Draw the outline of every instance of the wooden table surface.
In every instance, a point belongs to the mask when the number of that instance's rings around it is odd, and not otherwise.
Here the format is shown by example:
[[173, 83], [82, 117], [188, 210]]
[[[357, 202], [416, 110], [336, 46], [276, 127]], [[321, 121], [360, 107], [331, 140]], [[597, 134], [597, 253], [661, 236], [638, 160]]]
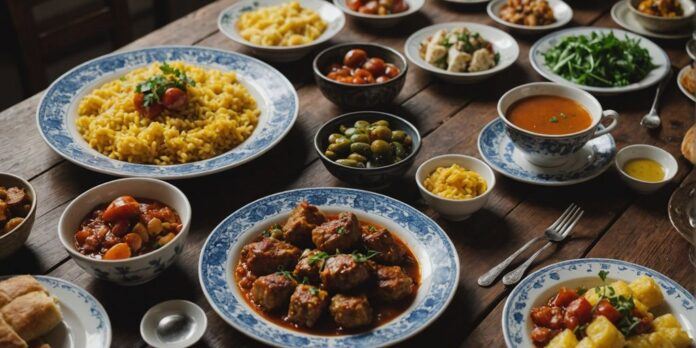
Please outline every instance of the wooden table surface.
[[[413, 178], [417, 165], [438, 154], [457, 153], [478, 156], [476, 141], [481, 127], [496, 117], [496, 102], [504, 92], [522, 83], [543, 80], [529, 65], [528, 50], [537, 38], [514, 35], [521, 48], [519, 60], [509, 70], [486, 82], [473, 86], [459, 86], [442, 83], [412, 65], [407, 81], [394, 106], [384, 109], [413, 121], [423, 135], [423, 146], [411, 170], [387, 194], [423, 210], [446, 230], [456, 247], [462, 265], [459, 286], [451, 304], [437, 321], [402, 345], [420, 347], [436, 341], [447, 347], [505, 346], [500, 324], [503, 304], [511, 288], [498, 283], [488, 289], [477, 286], [476, 278], [553, 222], [570, 202], [577, 202], [587, 211], [570, 239], [539, 258], [535, 268], [563, 260], [586, 257], [605, 257], [634, 262], [662, 272], [693, 292], [696, 288], [695, 269], [689, 265], [687, 243], [671, 228], [666, 209], [668, 198], [677, 185], [696, 180], [692, 166], [679, 155], [679, 146], [686, 129], [694, 123], [694, 104], [678, 91], [675, 76], [666, 93], [661, 111], [664, 127], [651, 133], [639, 126], [640, 118], [648, 111], [655, 89], [600, 100], [606, 108], [616, 109], [621, 115], [619, 127], [612, 133], [619, 148], [636, 143], [654, 144], [678, 157], [679, 171], [673, 182], [655, 195], [638, 196], [624, 186], [614, 169], [587, 183], [565, 188], [548, 188], [519, 183], [498, 175], [498, 185], [487, 206], [465, 222], [453, 223], [441, 219], [421, 201]], [[225, 217], [247, 203], [275, 192], [302, 187], [345, 186], [326, 171], [313, 149], [311, 139], [320, 124], [344, 112], [324, 98], [312, 81], [311, 55], [300, 62], [277, 66], [296, 86], [300, 102], [300, 115], [291, 132], [278, 146], [252, 163], [208, 177], [172, 182], [187, 194], [192, 204], [194, 218], [185, 251], [173, 266], [151, 283], [135, 287], [121, 287], [95, 279], [80, 269], [69, 257], [57, 238], [57, 221], [68, 203], [87, 189], [114, 178], [89, 171], [64, 160], [44, 143], [36, 126], [35, 114], [41, 93], [0, 112], [0, 172], [10, 172], [29, 179], [38, 191], [38, 209], [36, 222], [28, 242], [21, 250], [0, 265], [0, 274], [43, 274], [62, 278], [86, 288], [104, 305], [112, 322], [114, 347], [146, 347], [139, 334], [139, 323], [147, 308], [167, 299], [186, 299], [196, 302], [207, 312], [208, 328], [198, 347], [234, 347], [262, 345], [227, 325], [209, 306], [199, 286], [197, 269], [200, 250], [208, 234]], [[372, 31], [350, 21], [333, 42], [374, 41], [402, 50], [408, 34], [433, 23], [468, 21], [494, 25], [482, 6], [455, 6], [439, 0], [428, 0], [423, 10], [396, 29]], [[235, 1], [215, 2], [128, 45], [123, 50], [165, 44], [197, 45], [250, 53], [218, 32], [216, 20], [220, 11]], [[571, 26], [617, 27], [608, 13], [613, 1], [601, 0], [570, 0], [576, 15]], [[658, 42], [670, 55], [675, 71], [689, 63], [682, 41]]]

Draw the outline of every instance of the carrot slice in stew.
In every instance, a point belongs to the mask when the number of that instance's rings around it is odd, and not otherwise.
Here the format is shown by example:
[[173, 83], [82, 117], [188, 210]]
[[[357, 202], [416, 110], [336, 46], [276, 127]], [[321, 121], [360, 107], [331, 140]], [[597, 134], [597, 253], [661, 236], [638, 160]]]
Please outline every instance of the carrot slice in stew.
[[139, 213], [139, 204], [133, 197], [129, 196], [121, 196], [112, 201], [103, 213], [102, 217], [104, 221], [111, 222], [118, 220], [127, 220], [135, 216]]
[[113, 260], [126, 259], [131, 256], [131, 251], [129, 245], [126, 243], [117, 243], [107, 250], [103, 257], [106, 260]]

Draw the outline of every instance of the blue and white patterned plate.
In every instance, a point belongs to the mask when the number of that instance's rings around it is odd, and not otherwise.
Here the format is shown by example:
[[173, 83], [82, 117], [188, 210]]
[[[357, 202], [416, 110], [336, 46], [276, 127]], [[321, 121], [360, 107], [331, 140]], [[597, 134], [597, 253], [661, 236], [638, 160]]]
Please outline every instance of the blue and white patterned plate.
[[[441, 314], [450, 302], [458, 285], [459, 273], [459, 260], [454, 246], [444, 231], [432, 220], [411, 206], [386, 196], [361, 190], [338, 188], [308, 188], [278, 193], [253, 202], [233, 213], [217, 226], [207, 240], [202, 249], [199, 264], [200, 282], [207, 299], [212, 307], [229, 324], [251, 337], [272, 345], [288, 347], [365, 347], [377, 347], [396, 343], [416, 334]], [[239, 258], [241, 247], [257, 238], [268, 225], [284, 221], [296, 204], [303, 200], [319, 207], [323, 212], [333, 214], [343, 211], [351, 211], [361, 219], [379, 224], [387, 228], [408, 245], [420, 263], [421, 281], [415, 301], [404, 313], [391, 321], [371, 331], [354, 335], [336, 336], [317, 336], [293, 331], [270, 322], [250, 308], [242, 297], [234, 280], [233, 270]]]
[[532, 307], [543, 304], [563, 286], [575, 288], [581, 286], [588, 288], [601, 285], [601, 281], [598, 276], [599, 270], [608, 271], [607, 281], [612, 282], [618, 280], [629, 282], [642, 275], [647, 275], [655, 279], [661, 288], [665, 299], [665, 304], [657, 307], [652, 313], [658, 315], [669, 313], [674, 314], [693, 341], [696, 334], [696, 300], [692, 294], [677, 283], [664, 275], [646, 267], [620, 260], [587, 258], [564, 261], [550, 265], [531, 274], [521, 281], [512, 291], [508, 297], [504, 306], [502, 318], [502, 326], [506, 343], [509, 348], [525, 347], [534, 347], [530, 335], [533, 325], [528, 314]]
[[[57, 348], [81, 348], [86, 347], [105, 348], [110, 347], [112, 336], [111, 325], [108, 315], [102, 306], [90, 293], [73, 283], [54, 277], [36, 275], [34, 277], [47, 289], [50, 294], [58, 299], [64, 321], [42, 339], [52, 347]], [[12, 276], [2, 276], [0, 280], [5, 279]]]
[[479, 152], [484, 160], [495, 170], [501, 174], [515, 180], [527, 183], [545, 186], [562, 186], [571, 185], [591, 180], [606, 171], [611, 165], [616, 152], [616, 147], [613, 137], [609, 134], [591, 140], [581, 149], [569, 158], [564, 165], [550, 168], [537, 166], [528, 162], [514, 145], [504, 130], [504, 122], [497, 118], [485, 126], [479, 134], [478, 143]]
[[[68, 160], [93, 171], [119, 176], [134, 176], [167, 179], [180, 179], [210, 174], [241, 165], [258, 157], [273, 147], [289, 132], [297, 117], [299, 104], [295, 88], [282, 74], [272, 67], [256, 59], [237, 53], [209, 48], [188, 46], [162, 46], [110, 54], [86, 62], [63, 75], [48, 88], [42, 98], [37, 111], [37, 122], [41, 135], [51, 148]], [[226, 71], [233, 70], [238, 72], [238, 78], [256, 100], [261, 113], [258, 124], [251, 137], [230, 151], [209, 159], [190, 163], [164, 166], [132, 163], [111, 159], [92, 149], [77, 131], [75, 123], [77, 107], [81, 98], [95, 88], [132, 70], [155, 62], [179, 60], [206, 68], [212, 68]]]

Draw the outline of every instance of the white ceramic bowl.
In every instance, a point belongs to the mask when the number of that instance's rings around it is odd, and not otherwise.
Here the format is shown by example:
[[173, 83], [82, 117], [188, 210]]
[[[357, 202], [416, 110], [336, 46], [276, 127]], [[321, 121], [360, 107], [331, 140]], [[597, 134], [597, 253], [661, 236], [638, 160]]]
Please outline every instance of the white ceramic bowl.
[[333, 0], [333, 3], [347, 15], [361, 22], [376, 28], [386, 28], [394, 26], [409, 16], [419, 11], [425, 3], [425, 0], [404, 0], [409, 6], [408, 10], [400, 13], [385, 15], [364, 14], [356, 11], [354, 11], [347, 6], [347, 0]]
[[[638, 144], [625, 147], [618, 152], [615, 159], [615, 166], [621, 177], [627, 185], [639, 193], [646, 194], [657, 191], [667, 183], [673, 179], [678, 170], [678, 164], [675, 158], [668, 152], [660, 148], [650, 145]], [[663, 180], [658, 182], [649, 182], [637, 179], [624, 172], [623, 167], [630, 159], [644, 158], [653, 160], [659, 163], [663, 168], [665, 172], [665, 176]]]
[[571, 7], [562, 0], [548, 0], [549, 5], [553, 11], [556, 22], [547, 25], [535, 26], [529, 26], [511, 23], [504, 20], [499, 16], [500, 10], [507, 2], [507, 0], [493, 0], [488, 4], [487, 9], [488, 15], [496, 22], [516, 32], [524, 34], [536, 34], [554, 30], [567, 24], [573, 19], [573, 11]]
[[[191, 219], [191, 208], [189, 202], [184, 193], [174, 186], [163, 181], [146, 178], [127, 178], [108, 182], [95, 187], [83, 193], [70, 203], [61, 216], [58, 226], [58, 237], [65, 248], [76, 263], [88, 273], [98, 278], [123, 285], [136, 285], [145, 283], [153, 279], [171, 265], [182, 251], [189, 231]], [[107, 203], [122, 195], [130, 195], [136, 198], [145, 198], [157, 200], [172, 208], [179, 214], [182, 224], [182, 229], [171, 242], [149, 253], [142, 255], [122, 260], [98, 260], [81, 254], [74, 246], [74, 235], [82, 221], [94, 208], [101, 204]]]
[[[510, 35], [499, 29], [485, 25], [466, 22], [452, 22], [433, 25], [422, 29], [411, 35], [406, 42], [404, 50], [406, 55], [410, 61], [421, 68], [430, 72], [445, 81], [453, 83], [464, 84], [472, 84], [485, 80], [510, 67], [517, 59], [519, 55], [519, 47], [515, 39]], [[430, 37], [439, 30], [444, 29], [452, 30], [451, 29], [465, 27], [474, 32], [478, 32], [486, 40], [492, 43], [494, 51], [500, 54], [500, 58], [498, 64], [491, 69], [479, 72], [465, 72], [461, 73], [449, 72], [443, 69], [438, 68], [428, 63], [420, 56], [419, 49], [422, 42]]]
[[227, 8], [221, 12], [218, 18], [218, 28], [224, 35], [243, 46], [249, 48], [257, 56], [265, 60], [273, 62], [289, 62], [299, 60], [318, 46], [332, 38], [341, 31], [345, 23], [345, 17], [342, 11], [327, 1], [319, 0], [297, 0], [302, 7], [310, 9], [318, 13], [322, 19], [327, 23], [327, 28], [317, 39], [310, 43], [302, 45], [292, 46], [264, 46], [253, 44], [241, 37], [236, 27], [236, 23], [239, 17], [245, 12], [256, 10], [263, 7], [280, 5], [289, 2], [285, 0], [242, 0]]
[[677, 31], [686, 27], [693, 26], [693, 20], [696, 13], [696, 6], [692, 0], [677, 0], [681, 5], [684, 13], [683, 16], [670, 18], [649, 15], [639, 11], [637, 7], [641, 0], [627, 0], [629, 9], [634, 15], [639, 24], [649, 31], [660, 33], [665, 32], [672, 32]]
[[[474, 157], [464, 155], [452, 154], [448, 154], [435, 157], [428, 160], [421, 164], [417, 170], [415, 177], [419, 189], [424, 200], [445, 219], [455, 221], [459, 221], [467, 219], [474, 213], [482, 208], [486, 203], [495, 186], [496, 181], [494, 172], [486, 163]], [[434, 171], [439, 167], [448, 167], [455, 163], [463, 168], [469, 169], [481, 175], [487, 184], [487, 190], [479, 196], [468, 200], [456, 200], [441, 197], [432, 193], [425, 188], [423, 184], [424, 180]]]

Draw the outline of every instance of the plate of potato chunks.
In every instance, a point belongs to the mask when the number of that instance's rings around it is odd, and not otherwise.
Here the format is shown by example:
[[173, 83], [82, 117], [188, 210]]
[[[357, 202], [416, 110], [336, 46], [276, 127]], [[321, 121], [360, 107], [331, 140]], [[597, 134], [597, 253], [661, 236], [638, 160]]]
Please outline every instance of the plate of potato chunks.
[[576, 259], [553, 264], [530, 274], [513, 289], [504, 306], [502, 318], [502, 324], [507, 347], [583, 348], [622, 348], [663, 347], [686, 348], [695, 346], [696, 302], [693, 295], [677, 283], [660, 273], [645, 267], [619, 260], [609, 259]]

